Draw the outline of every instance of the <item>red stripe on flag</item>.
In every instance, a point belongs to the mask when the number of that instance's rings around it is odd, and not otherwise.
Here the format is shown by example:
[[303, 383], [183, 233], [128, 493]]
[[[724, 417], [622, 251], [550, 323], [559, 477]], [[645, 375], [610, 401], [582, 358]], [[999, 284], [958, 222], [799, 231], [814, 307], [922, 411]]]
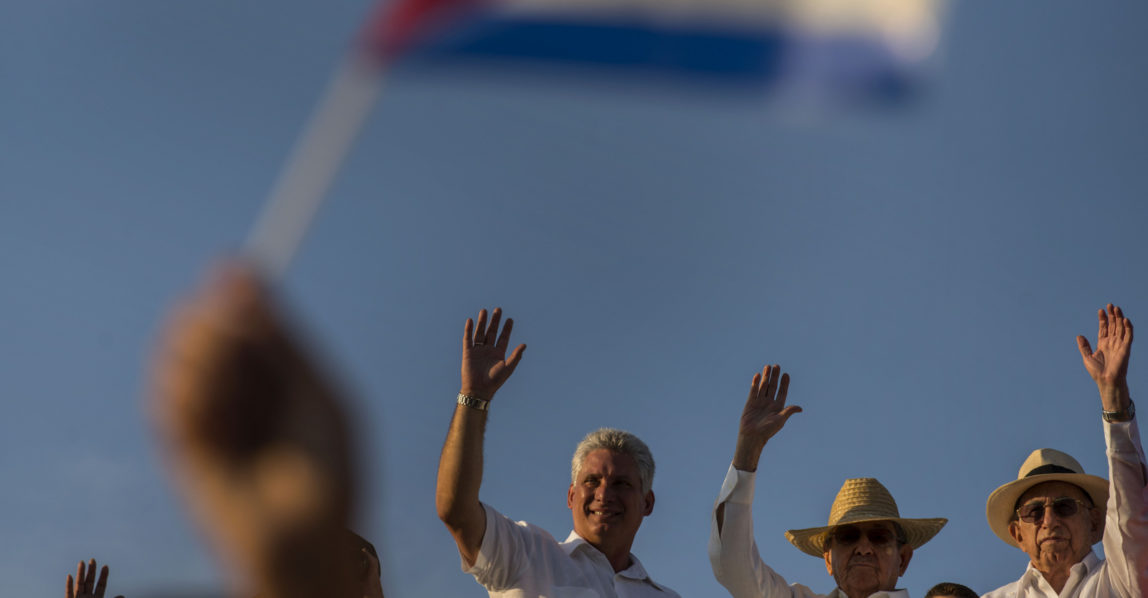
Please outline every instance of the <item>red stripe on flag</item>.
[[372, 58], [387, 62], [442, 26], [456, 18], [462, 13], [484, 2], [486, 0], [394, 0], [380, 3], [364, 27], [360, 37], [364, 51]]

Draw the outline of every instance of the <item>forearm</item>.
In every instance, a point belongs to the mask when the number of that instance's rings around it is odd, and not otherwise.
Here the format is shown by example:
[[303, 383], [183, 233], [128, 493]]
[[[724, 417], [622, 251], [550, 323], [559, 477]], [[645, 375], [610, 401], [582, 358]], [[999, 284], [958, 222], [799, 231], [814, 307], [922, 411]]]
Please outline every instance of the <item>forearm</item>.
[[487, 412], [457, 404], [442, 452], [438, 472], [436, 494], [436, 504], [438, 515], [454, 536], [463, 556], [472, 563], [481, 545], [486, 523], [485, 513], [479, 501], [479, 492], [482, 480], [483, 460], [482, 452]]
[[1121, 411], [1127, 408], [1131, 401], [1129, 389], [1125, 380], [1109, 382], [1101, 380], [1097, 380], [1097, 385], [1101, 400], [1103, 410], [1108, 411]]
[[739, 433], [732, 462], [734, 468], [741, 471], [752, 472], [756, 471], [761, 454], [766, 441], [747, 438], [746, 435]]

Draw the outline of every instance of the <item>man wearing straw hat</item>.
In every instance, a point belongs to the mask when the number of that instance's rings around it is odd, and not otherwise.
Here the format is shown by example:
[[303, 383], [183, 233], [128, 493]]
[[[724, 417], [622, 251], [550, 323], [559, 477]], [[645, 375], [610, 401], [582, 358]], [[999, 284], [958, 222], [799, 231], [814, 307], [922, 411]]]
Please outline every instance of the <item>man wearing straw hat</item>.
[[[1029, 598], [1058, 597], [1141, 598], [1148, 589], [1148, 471], [1126, 379], [1133, 329], [1119, 308], [1110, 304], [1098, 313], [1099, 329], [1095, 353], [1084, 336], [1076, 337], [1085, 367], [1097, 385], [1100, 394], [1110, 480], [1087, 474], [1076, 459], [1055, 449], [1037, 449], [1022, 463], [1017, 480], [1002, 485], [990, 494], [986, 507], [987, 520], [994, 533], [1007, 543], [1024, 551], [1031, 560], [1021, 579], [986, 594], [986, 598]], [[1101, 560], [1091, 549], [1101, 539], [1106, 559]]]
[[[895, 589], [898, 578], [905, 573], [914, 550], [930, 540], [946, 523], [947, 519], [909, 519], [900, 517], [896, 503], [886, 488], [874, 478], [847, 479], [833, 502], [827, 526], [787, 531], [786, 536], [800, 551], [825, 560], [827, 570], [834, 578], [837, 587], [827, 595], [832, 598], [908, 598], [907, 591]], [[715, 506], [709, 548], [711, 564], [716, 578], [736, 598], [811, 598], [820, 596], [802, 584], [791, 584], [762, 562], [752, 536], [751, 507], [756, 467], [765, 444], [800, 407], [784, 405], [790, 378], [775, 365], [765, 367], [762, 373], [754, 376], [749, 396], [741, 417], [735, 455]]]

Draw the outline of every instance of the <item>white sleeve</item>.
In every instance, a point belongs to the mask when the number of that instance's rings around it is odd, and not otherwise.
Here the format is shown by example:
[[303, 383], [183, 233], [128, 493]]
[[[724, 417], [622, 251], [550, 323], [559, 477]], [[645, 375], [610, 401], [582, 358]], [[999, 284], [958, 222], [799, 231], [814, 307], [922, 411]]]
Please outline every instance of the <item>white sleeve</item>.
[[532, 562], [530, 556], [543, 552], [550, 547], [545, 545], [557, 546], [557, 542], [548, 532], [529, 523], [512, 521], [488, 505], [483, 504], [486, 515], [486, 529], [479, 552], [472, 567], [467, 569], [465, 559], [462, 563], [464, 572], [473, 575], [477, 582], [491, 591], [501, 591], [517, 586]]
[[1126, 422], [1104, 424], [1109, 470], [1109, 494], [1103, 543], [1108, 579], [1115, 596], [1142, 597], [1148, 590], [1148, 471], [1136, 420]]
[[[737, 470], [731, 464], [711, 517], [711, 532], [708, 549], [711, 566], [717, 581], [727, 589], [734, 598], [821, 598], [808, 588], [799, 584], [788, 585], [785, 579], [765, 564], [760, 557], [753, 536], [753, 526], [751, 508], [754, 493], [755, 473]], [[719, 533], [717, 519], [717, 509], [724, 504], [723, 524]]]

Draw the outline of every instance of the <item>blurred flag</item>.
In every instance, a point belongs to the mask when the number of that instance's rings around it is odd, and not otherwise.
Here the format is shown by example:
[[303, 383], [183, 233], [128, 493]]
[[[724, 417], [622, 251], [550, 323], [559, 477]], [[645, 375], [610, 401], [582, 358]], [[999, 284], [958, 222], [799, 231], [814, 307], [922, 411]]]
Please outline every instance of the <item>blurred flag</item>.
[[937, 47], [944, 0], [393, 0], [381, 3], [366, 23], [353, 49], [337, 71], [289, 157], [247, 242], [246, 253], [271, 279], [283, 274], [377, 97], [387, 69], [396, 60], [414, 59], [457, 62], [459, 58], [501, 59], [515, 65], [537, 65], [553, 70], [565, 65], [620, 75], [624, 81], [642, 81], [634, 73], [711, 87], [716, 83], [767, 90], [769, 97], [796, 100], [801, 106], [899, 100], [909, 96], [923, 77], [925, 61]]
[[747, 85], [819, 100], [851, 102], [860, 99], [899, 99], [915, 87], [922, 77], [924, 62], [937, 46], [944, 0], [396, 0], [384, 7], [366, 28], [367, 51], [390, 58], [399, 55], [435, 61], [469, 58], [501, 59], [517, 66], [542, 65], [549, 69], [568, 65], [631, 74], [649, 74], [686, 83]]

